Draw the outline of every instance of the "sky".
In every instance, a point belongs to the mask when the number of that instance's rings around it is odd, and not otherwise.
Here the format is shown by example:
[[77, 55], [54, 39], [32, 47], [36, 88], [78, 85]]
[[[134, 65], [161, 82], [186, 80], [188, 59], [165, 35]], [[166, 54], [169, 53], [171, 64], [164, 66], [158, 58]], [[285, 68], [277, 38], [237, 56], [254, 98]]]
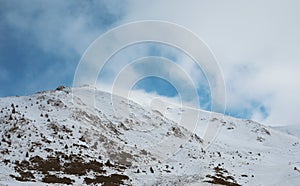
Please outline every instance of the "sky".
[[[297, 109], [300, 104], [300, 20], [300, 2], [296, 0], [264, 0], [239, 1], [233, 0], [224, 1], [214, 0], [207, 1], [197, 0], [186, 1], [156, 0], [151, 1], [141, 0], [82, 1], [38, 0], [19, 1], [15, 0], [0, 0], [0, 96], [28, 95], [42, 90], [53, 89], [60, 85], [72, 86], [74, 74], [82, 56], [91, 43], [102, 34], [117, 26], [134, 21], [154, 20], [171, 22], [182, 26], [191, 31], [204, 41], [211, 50], [218, 62], [223, 75], [226, 88], [226, 114], [236, 117], [255, 120], [270, 125], [300, 125]], [[209, 110], [211, 106], [211, 98], [209, 84], [200, 68], [186, 55], [170, 46], [154, 43], [144, 43], [125, 48], [110, 59], [99, 76], [99, 82], [111, 83], [125, 64], [145, 56], [160, 56], [172, 61], [182, 67], [195, 83], [201, 108]], [[173, 84], [161, 78], [149, 77], [137, 82], [133, 88], [160, 95], [170, 97], [177, 96], [178, 90], [183, 89], [182, 77], [176, 71], [166, 74], [167, 78], [174, 80]], [[145, 73], [156, 67], [142, 65], [133, 67], [132, 73]], [[169, 68], [161, 68], [162, 72]]]

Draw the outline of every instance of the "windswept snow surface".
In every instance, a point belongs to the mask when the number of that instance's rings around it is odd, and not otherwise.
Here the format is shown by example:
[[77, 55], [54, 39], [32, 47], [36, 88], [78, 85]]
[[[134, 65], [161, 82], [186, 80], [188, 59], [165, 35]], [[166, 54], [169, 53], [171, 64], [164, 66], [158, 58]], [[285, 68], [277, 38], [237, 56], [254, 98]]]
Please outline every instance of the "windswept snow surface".
[[[146, 99], [144, 97], [134, 101], [96, 90], [90, 87], [79, 88], [58, 88], [57, 90], [41, 92], [30, 96], [0, 98], [0, 135], [1, 140], [0, 157], [0, 185], [37, 185], [62, 184], [85, 185], [93, 184], [122, 185], [212, 185], [217, 184], [232, 185], [300, 185], [300, 141], [299, 136], [285, 133], [249, 120], [243, 120], [182, 106], [178, 104], [162, 101], [144, 104], [135, 103]], [[215, 125], [218, 130], [213, 133], [213, 141], [207, 141], [205, 136], [210, 125]]]

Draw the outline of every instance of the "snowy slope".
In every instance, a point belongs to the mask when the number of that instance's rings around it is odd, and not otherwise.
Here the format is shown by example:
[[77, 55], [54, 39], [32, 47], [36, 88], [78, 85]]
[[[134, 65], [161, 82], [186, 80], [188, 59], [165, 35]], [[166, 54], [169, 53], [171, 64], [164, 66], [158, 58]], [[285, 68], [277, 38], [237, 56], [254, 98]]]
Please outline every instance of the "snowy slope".
[[[0, 134], [1, 139], [0, 158], [0, 185], [38, 185], [50, 183], [55, 183], [81, 185], [90, 184], [117, 185], [211, 185], [215, 184], [232, 185], [300, 185], [300, 139], [296, 136], [292, 136], [248, 120], [242, 120], [193, 109], [188, 107], [181, 107], [173, 103], [164, 103], [164, 107], [154, 106], [143, 106], [127, 99], [96, 90], [90, 87], [72, 88], [60, 88], [54, 91], [47, 91], [29, 96], [0, 98]], [[220, 126], [220, 131], [211, 145], [206, 146], [205, 133], [208, 124]], [[196, 125], [192, 122], [195, 112], [198, 118]], [[95, 93], [95, 100], [89, 98]]]
[[282, 126], [272, 127], [276, 130], [278, 130], [293, 136], [295, 136], [299, 138], [300, 138], [300, 124], [298, 125], [292, 125], [286, 126]]

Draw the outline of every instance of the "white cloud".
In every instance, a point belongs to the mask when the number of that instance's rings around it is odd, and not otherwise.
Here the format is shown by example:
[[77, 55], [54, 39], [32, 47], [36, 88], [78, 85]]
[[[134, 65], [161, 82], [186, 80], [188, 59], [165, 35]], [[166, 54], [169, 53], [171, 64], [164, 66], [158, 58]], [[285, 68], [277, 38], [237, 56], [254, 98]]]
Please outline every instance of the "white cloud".
[[122, 4], [118, 1], [113, 1], [109, 3], [102, 1], [77, 2], [73, 1], [58, 1], [60, 0], [46, 1], [41, 2], [37, 0], [23, 1], [16, 1], [12, 0], [4, 3], [1, 10], [4, 16], [3, 18], [9, 26], [19, 31], [14, 34], [19, 34], [18, 37], [25, 37], [20, 39], [25, 39], [32, 38], [34, 44], [45, 52], [68, 57], [74, 53], [81, 55], [92, 41], [107, 29], [110, 24], [115, 24], [118, 20], [119, 14], [122, 14]]
[[[109, 74], [109, 80], [106, 79], [108, 75], [100, 73], [100, 81], [98, 81], [98, 85], [99, 89], [105, 90], [121, 96], [126, 97], [131, 90], [138, 81], [151, 76], [157, 77], [169, 82], [172, 86], [176, 88], [181, 100], [187, 105], [198, 107], [197, 88], [193, 81], [185, 71], [185, 69], [174, 63], [168, 59], [159, 57], [150, 56], [136, 59], [123, 66], [120, 66], [118, 69], [116, 66], [122, 64], [115, 60], [120, 59], [117, 54], [117, 58], [107, 64], [110, 66], [116, 67], [111, 70]], [[112, 87], [107, 86], [110, 84]], [[103, 88], [100, 87], [103, 86]]]
[[[205, 41], [210, 47], [216, 56], [221, 66], [224, 75], [227, 88], [227, 108], [232, 109], [245, 108], [254, 109], [253, 118], [270, 125], [293, 124], [298, 124], [298, 115], [296, 112], [299, 106], [300, 84], [299, 80], [300, 68], [299, 64], [300, 58], [298, 51], [300, 47], [300, 23], [298, 19], [300, 15], [298, 10], [300, 6], [300, 2], [295, 0], [281, 1], [225, 1], [190, 1], [186, 2], [178, 1], [155, 1], [148, 4], [144, 1], [135, 0], [131, 5], [124, 21], [127, 22], [148, 19], [162, 20], [169, 21], [182, 25], [193, 31]], [[266, 108], [269, 113], [267, 118], [262, 117], [262, 113], [251, 105], [252, 101], [258, 102]], [[188, 65], [186, 69], [192, 69]], [[191, 74], [196, 74], [191, 71]]]

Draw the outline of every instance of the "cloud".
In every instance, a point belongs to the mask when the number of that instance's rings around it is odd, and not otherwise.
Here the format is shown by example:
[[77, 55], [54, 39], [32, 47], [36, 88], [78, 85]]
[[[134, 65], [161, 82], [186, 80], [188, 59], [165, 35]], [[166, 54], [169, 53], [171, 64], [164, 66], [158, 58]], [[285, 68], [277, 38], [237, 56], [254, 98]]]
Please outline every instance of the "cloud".
[[[80, 71], [77, 75], [78, 79], [75, 83], [91, 82], [89, 83], [94, 84], [93, 75], [99, 73], [98, 76], [97, 85], [99, 89], [105, 89], [106, 91], [113, 92], [111, 85], [119, 88], [118, 94], [120, 94], [126, 97], [127, 92], [126, 91], [131, 89], [134, 85], [135, 89], [145, 89], [147, 86], [149, 91], [168, 88], [164, 86], [157, 81], [153, 77], [158, 77], [170, 83], [176, 89], [185, 105], [193, 106], [199, 108], [199, 100], [201, 108], [209, 110], [211, 109], [211, 97], [207, 80], [199, 67], [191, 58], [186, 55], [182, 55], [180, 50], [167, 45], [152, 43], [142, 43], [128, 46], [124, 48], [111, 57], [107, 62], [102, 69], [99, 69], [99, 60], [91, 61], [93, 68], [86, 67], [88, 66], [92, 66], [87, 63], [83, 64]], [[98, 49], [96, 55], [104, 56]], [[170, 93], [174, 91], [173, 88], [169, 87]], [[143, 78], [147, 78], [147, 81], [143, 81], [139, 82]], [[97, 57], [93, 56], [92, 59], [100, 59]], [[96, 71], [96, 73], [90, 73], [90, 71]], [[137, 82], [139, 86], [135, 86]], [[93, 66], [94, 63], [98, 65]], [[110, 86], [109, 90], [106, 89]], [[169, 95], [173, 97], [175, 95]]]
[[[110, 91], [123, 96], [126, 97], [127, 93], [126, 91], [130, 91], [134, 87], [142, 80], [146, 78], [150, 78], [153, 82], [153, 77], [157, 77], [169, 83], [176, 88], [176, 91], [181, 98], [186, 104], [190, 104], [197, 105], [198, 101], [193, 99], [197, 98], [196, 92], [198, 87], [194, 83], [185, 70], [170, 59], [163, 57], [153, 56], [153, 44], [148, 45], [137, 45], [127, 48], [123, 50], [117, 54], [107, 63], [103, 69], [102, 74], [100, 71], [98, 84], [102, 85], [104, 84], [114, 86], [110, 88]], [[146, 85], [143, 84], [138, 87], [148, 86], [151, 89], [155, 91], [157, 84], [148, 84], [152, 81], [145, 81], [149, 83]], [[125, 53], [130, 56], [134, 56], [136, 57], [142, 54], [145, 54], [140, 57], [129, 60], [126, 56], [122, 55]], [[139, 51], [139, 49], [145, 49], [144, 52], [134, 55], [136, 51]], [[163, 50], [165, 48], [159, 48]], [[114, 87], [115, 89], [111, 89]]]
[[[219, 62], [224, 75], [227, 91], [227, 112], [244, 117], [252, 118], [271, 125], [298, 124], [298, 115], [296, 112], [299, 106], [300, 84], [298, 80], [300, 71], [299, 64], [300, 58], [297, 52], [300, 46], [300, 24], [298, 20], [299, 14], [298, 9], [300, 5], [299, 1], [289, 0], [284, 2], [280, 1], [260, 1], [257, 0], [245, 2], [229, 1], [224, 2], [216, 1], [191, 1], [187, 2], [173, 1], [156, 1], [152, 2], [146, 6], [144, 1], [133, 1], [130, 6], [124, 20], [126, 22], [148, 19], [162, 20], [169, 21], [182, 25], [194, 32], [204, 40], [213, 51]], [[186, 66], [187, 70], [192, 68]], [[241, 112], [247, 112], [245, 115]]]
[[24, 1], [12, 0], [10, 1], [1, 1], [0, 12], [0, 30], [1, 34], [0, 39], [0, 66], [6, 70], [10, 76], [4, 83], [6, 89], [1, 92], [1, 95], [29, 94], [46, 89], [52, 89], [61, 84], [71, 85], [76, 66], [80, 59], [80, 57], [91, 42], [104, 32], [118, 23], [126, 7], [123, 1], [116, 0], [107, 2], [103, 0], [97, 1], [70, 1], [50, 0], [42, 1], [34, 0]]
[[112, 25], [116, 23], [119, 19], [120, 14], [122, 14], [122, 3], [118, 1], [113, 1], [110, 3], [105, 3], [105, 1], [92, 1], [86, 2], [64, 1], [60, 1], [56, 0], [52, 1], [45, 1], [41, 2], [37, 0], [25, 1], [13, 1], [4, 2], [1, 10], [8, 25], [16, 29], [24, 37], [31, 36], [35, 44], [42, 48], [46, 52], [60, 53], [63, 52], [64, 56], [68, 52], [75, 52], [82, 54], [89, 44], [101, 33], [108, 29]]

